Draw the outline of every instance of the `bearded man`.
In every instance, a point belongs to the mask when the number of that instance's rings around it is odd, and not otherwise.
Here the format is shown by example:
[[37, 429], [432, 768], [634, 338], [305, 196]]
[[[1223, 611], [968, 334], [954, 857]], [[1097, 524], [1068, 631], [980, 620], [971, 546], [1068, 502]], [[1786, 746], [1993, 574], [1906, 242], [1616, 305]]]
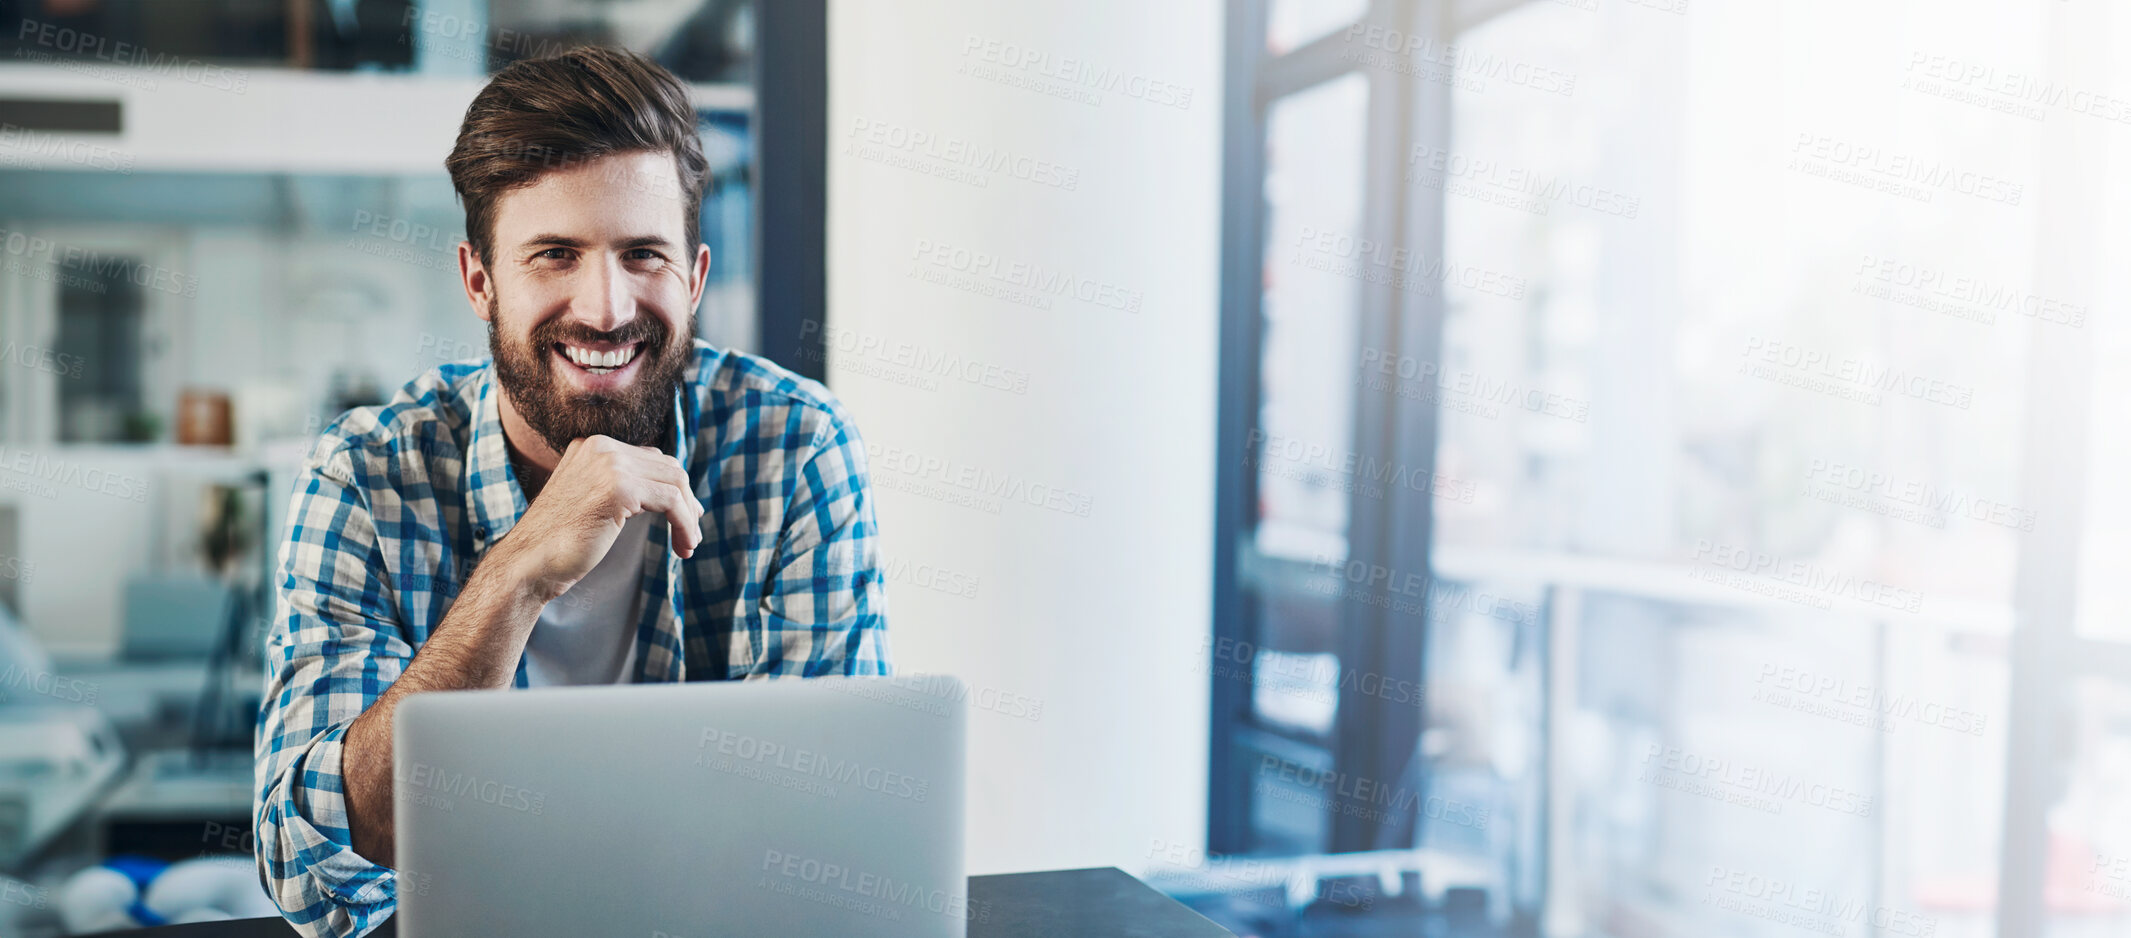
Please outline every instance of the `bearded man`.
[[685, 86], [659, 66], [629, 52], [589, 48], [507, 66], [473, 99], [446, 165], [466, 213], [466, 237], [456, 255], [470, 309], [488, 325], [490, 359], [442, 366], [407, 383], [389, 403], [343, 414], [315, 445], [297, 482], [280, 559], [277, 608], [266, 644], [267, 681], [256, 741], [256, 851], [262, 878], [284, 915], [306, 935], [345, 937], [371, 931], [395, 910], [391, 718], [397, 703], [420, 691], [889, 673], [882, 580], [864, 448], [847, 415], [824, 387], [764, 360], [696, 340], [695, 317], [711, 255], [696, 233], [707, 168]]

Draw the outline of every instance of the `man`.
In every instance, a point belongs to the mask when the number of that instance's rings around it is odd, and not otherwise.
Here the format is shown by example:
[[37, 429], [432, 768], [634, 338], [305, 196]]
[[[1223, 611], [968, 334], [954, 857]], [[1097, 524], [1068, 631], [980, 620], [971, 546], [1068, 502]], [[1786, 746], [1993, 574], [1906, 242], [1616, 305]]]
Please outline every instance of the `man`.
[[369, 932], [395, 909], [391, 715], [406, 695], [429, 690], [888, 673], [882, 586], [863, 445], [828, 390], [763, 360], [695, 341], [695, 314], [710, 256], [695, 235], [706, 170], [685, 88], [667, 71], [631, 53], [589, 48], [507, 67], [472, 101], [447, 166], [467, 216], [458, 265], [472, 311], [489, 325], [490, 361], [446, 365], [409, 382], [386, 406], [349, 411], [325, 431], [299, 478], [280, 559], [279, 603], [266, 648], [268, 678], [256, 742], [257, 857], [264, 882], [286, 917], [307, 935], [344, 937]]

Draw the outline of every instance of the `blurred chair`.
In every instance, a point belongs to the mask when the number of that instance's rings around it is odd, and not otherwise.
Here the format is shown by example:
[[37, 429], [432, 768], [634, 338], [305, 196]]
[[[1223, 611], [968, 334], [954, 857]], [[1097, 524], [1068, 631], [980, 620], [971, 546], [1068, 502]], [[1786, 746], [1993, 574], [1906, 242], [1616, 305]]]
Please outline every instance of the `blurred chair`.
[[126, 760], [124, 747], [113, 725], [94, 707], [98, 685], [57, 673], [41, 647], [15, 623], [12, 613], [0, 605], [0, 870], [17, 871], [86, 813], [119, 777]]
[[137, 661], [180, 659], [205, 660], [211, 655], [228, 621], [232, 596], [227, 584], [195, 574], [154, 574], [134, 577], [127, 583], [122, 641], [122, 658]]

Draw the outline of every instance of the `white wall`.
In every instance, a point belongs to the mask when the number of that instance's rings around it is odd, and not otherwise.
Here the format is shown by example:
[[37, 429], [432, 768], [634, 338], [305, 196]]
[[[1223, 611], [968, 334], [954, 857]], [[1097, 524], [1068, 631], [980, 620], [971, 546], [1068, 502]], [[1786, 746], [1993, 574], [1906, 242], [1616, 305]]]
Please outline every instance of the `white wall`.
[[[1205, 636], [1209, 634], [1217, 330], [1220, 5], [1212, 0], [1151, 4], [1127, 0], [1032, 5], [959, 0], [831, 3], [828, 260], [829, 384], [852, 408], [872, 454], [890, 576], [893, 647], [900, 670], [954, 673], [972, 683], [970, 865], [977, 873], [1093, 865], [1144, 868], [1152, 841], [1203, 842], [1208, 732]], [[1041, 309], [983, 293], [1019, 263], [1139, 300], [1136, 314], [1065, 295]], [[923, 358], [989, 367], [1004, 390], [926, 370]], [[1000, 147], [1014, 155], [1004, 167], [969, 166], [969, 147]], [[1003, 63], [1024, 52], [1041, 52], [1058, 80]], [[966, 260], [920, 253], [925, 242], [969, 250]], [[1034, 80], [1072, 88], [1078, 100], [1025, 87]], [[1088, 87], [1104, 68], [1123, 74], [1119, 88]], [[898, 129], [869, 144], [859, 122]], [[987, 271], [960, 273], [981, 253], [997, 259]], [[988, 479], [1008, 493], [983, 494]]]

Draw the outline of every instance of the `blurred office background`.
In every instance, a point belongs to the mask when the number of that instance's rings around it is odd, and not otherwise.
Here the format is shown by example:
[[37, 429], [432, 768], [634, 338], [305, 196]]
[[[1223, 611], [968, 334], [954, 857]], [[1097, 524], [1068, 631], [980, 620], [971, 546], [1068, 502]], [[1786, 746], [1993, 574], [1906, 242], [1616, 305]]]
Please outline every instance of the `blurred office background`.
[[229, 0], [206, 2], [4, 0], [0, 11], [0, 355], [0, 648], [0, 869], [26, 884], [0, 896], [0, 935], [51, 933], [69, 875], [107, 856], [177, 859], [250, 853], [251, 733], [262, 685], [258, 649], [272, 594], [265, 582], [295, 469], [320, 429], [345, 408], [379, 402], [423, 369], [486, 355], [485, 333], [454, 283], [463, 216], [441, 165], [468, 101], [489, 74], [512, 61], [588, 42], [618, 43], [650, 54], [690, 82], [713, 175], [700, 224], [714, 255], [699, 323], [706, 339], [744, 349], [755, 344], [753, 5], [735, 0], [660, 2]]
[[0, 864], [0, 933], [49, 934], [59, 883], [102, 857], [244, 853], [262, 570], [292, 469], [320, 422], [444, 361], [486, 354], [451, 267], [462, 223], [440, 163], [481, 77], [513, 59], [592, 40], [645, 50], [693, 83], [717, 179], [702, 222], [715, 259], [702, 334], [823, 378], [854, 410], [874, 461], [899, 667], [960, 674], [972, 685], [971, 871], [1122, 865], [1243, 935], [2090, 936], [2131, 927], [2131, 632], [2129, 450], [2111, 422], [2131, 399], [2131, 328], [2114, 259], [2131, 247], [2126, 157], [2131, 18], [2106, 4], [1667, 0], [1254, 0], [1057, 4], [523, 0], [142, 2], [0, 1], [0, 448]]

